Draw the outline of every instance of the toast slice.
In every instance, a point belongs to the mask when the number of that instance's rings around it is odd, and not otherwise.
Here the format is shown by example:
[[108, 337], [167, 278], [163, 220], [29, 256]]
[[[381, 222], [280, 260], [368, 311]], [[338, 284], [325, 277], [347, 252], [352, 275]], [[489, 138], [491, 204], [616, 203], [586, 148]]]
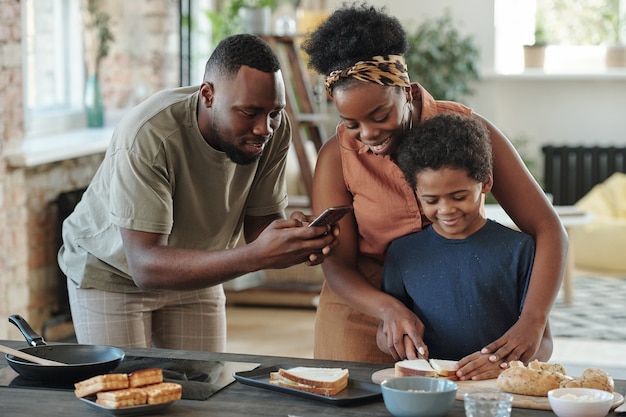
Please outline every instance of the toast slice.
[[156, 384], [163, 382], [162, 369], [158, 368], [152, 368], [139, 370], [134, 371], [128, 375], [129, 383], [129, 387], [133, 388]]
[[341, 368], [299, 367], [287, 369], [280, 368], [277, 372], [270, 372], [270, 383], [277, 385], [322, 395], [330, 396], [335, 395], [345, 389], [348, 384], [349, 370]]
[[134, 406], [146, 404], [147, 395], [142, 389], [138, 388], [126, 388], [128, 389], [114, 390], [115, 391], [98, 392], [97, 395], [96, 403], [111, 408], [118, 408]]
[[179, 383], [165, 382], [155, 384], [146, 386], [140, 389], [147, 395], [146, 404], [160, 404], [180, 400], [182, 396], [182, 387]]
[[74, 384], [76, 397], [81, 398], [94, 395], [98, 392], [115, 390], [128, 388], [129, 384], [128, 375], [123, 373], [113, 373], [111, 374], [98, 375], [76, 383]]

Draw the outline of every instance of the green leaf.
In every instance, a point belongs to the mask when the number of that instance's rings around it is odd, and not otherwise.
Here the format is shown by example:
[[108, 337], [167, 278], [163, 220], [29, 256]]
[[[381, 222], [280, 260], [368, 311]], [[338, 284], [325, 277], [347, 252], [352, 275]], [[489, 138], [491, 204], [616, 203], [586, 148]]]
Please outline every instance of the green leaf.
[[425, 21], [417, 27], [413, 33], [409, 33], [408, 38], [410, 46], [409, 50], [405, 57], [411, 79], [421, 84], [437, 99], [444, 100], [461, 101], [463, 96], [473, 94], [471, 83], [480, 79], [479, 70], [479, 62], [480, 54], [475, 42], [471, 36], [462, 36], [454, 24], [448, 9], [443, 16]]

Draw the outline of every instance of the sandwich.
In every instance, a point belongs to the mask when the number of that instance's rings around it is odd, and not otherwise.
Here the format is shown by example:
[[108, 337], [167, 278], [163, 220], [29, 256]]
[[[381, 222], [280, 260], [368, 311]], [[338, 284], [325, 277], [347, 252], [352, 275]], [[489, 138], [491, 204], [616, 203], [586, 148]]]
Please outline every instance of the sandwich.
[[137, 370], [133, 372], [128, 375], [129, 387], [134, 388], [146, 386], [163, 382], [162, 368], [152, 368], [148, 369]]
[[129, 385], [128, 375], [123, 373], [112, 373], [110, 374], [98, 375], [76, 383], [74, 384], [75, 388], [75, 395], [80, 398], [94, 395], [98, 392], [116, 390], [127, 388]]
[[399, 377], [410, 376], [419, 376], [443, 378], [453, 380], [457, 380], [456, 371], [457, 361], [438, 359], [417, 359], [413, 360], [405, 360], [396, 362], [394, 366], [395, 376]]
[[280, 368], [278, 371], [270, 373], [270, 383], [276, 385], [327, 396], [336, 395], [347, 387], [349, 373], [348, 369], [338, 368], [298, 367], [287, 369]]
[[154, 368], [135, 371], [129, 374], [121, 373], [114, 373], [95, 376], [75, 384], [75, 395], [80, 398], [91, 397], [95, 396], [95, 402], [100, 405], [114, 409], [143, 405], [147, 404], [151, 405], [172, 402], [182, 398], [182, 387], [179, 383], [163, 382], [162, 368]]
[[179, 383], [165, 382], [154, 384], [142, 387], [142, 391], [146, 394], [146, 404], [157, 404], [170, 402], [180, 400], [182, 396], [182, 387]]
[[146, 393], [138, 388], [126, 388], [126, 389], [98, 392], [96, 403], [109, 408], [116, 408], [129, 407], [146, 404]]
[[164, 382], [148, 385], [138, 388], [129, 388], [116, 390], [97, 392], [97, 396], [96, 403], [103, 406], [114, 409], [142, 405], [153, 405], [172, 402], [181, 399], [182, 395], [182, 387], [179, 383]]

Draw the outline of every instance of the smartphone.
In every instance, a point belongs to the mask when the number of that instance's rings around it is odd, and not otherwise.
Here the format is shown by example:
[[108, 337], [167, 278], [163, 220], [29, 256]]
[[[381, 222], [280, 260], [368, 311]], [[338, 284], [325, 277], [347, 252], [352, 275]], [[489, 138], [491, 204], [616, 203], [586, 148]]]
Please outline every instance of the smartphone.
[[322, 226], [333, 225], [337, 223], [342, 217], [352, 210], [351, 204], [346, 206], [330, 207], [326, 209], [317, 217], [309, 224], [309, 227], [316, 226]]

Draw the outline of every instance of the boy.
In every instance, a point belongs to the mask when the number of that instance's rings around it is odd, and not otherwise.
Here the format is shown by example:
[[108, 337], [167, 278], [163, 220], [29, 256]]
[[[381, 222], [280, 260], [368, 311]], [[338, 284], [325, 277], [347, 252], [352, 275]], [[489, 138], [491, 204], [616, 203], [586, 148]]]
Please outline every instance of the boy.
[[[411, 356], [417, 350], [421, 356], [459, 361], [457, 376], [463, 379], [482, 379], [495, 377], [507, 364], [489, 362], [489, 354], [481, 352], [485, 346], [505, 333], [518, 319], [522, 309], [534, 258], [534, 241], [530, 236], [507, 228], [484, 217], [481, 204], [493, 185], [491, 147], [485, 127], [476, 119], [456, 114], [440, 114], [429, 119], [407, 132], [398, 151], [397, 161], [406, 179], [415, 191], [424, 215], [432, 223], [421, 231], [396, 239], [389, 247], [382, 278], [382, 289], [399, 299], [416, 313], [423, 325], [423, 341], [428, 349], [415, 349], [408, 337], [396, 342], [387, 337], [388, 331], [380, 324], [377, 336], [378, 347], [398, 359]], [[536, 358], [545, 361], [550, 357], [552, 350], [551, 338], [547, 326]]]

